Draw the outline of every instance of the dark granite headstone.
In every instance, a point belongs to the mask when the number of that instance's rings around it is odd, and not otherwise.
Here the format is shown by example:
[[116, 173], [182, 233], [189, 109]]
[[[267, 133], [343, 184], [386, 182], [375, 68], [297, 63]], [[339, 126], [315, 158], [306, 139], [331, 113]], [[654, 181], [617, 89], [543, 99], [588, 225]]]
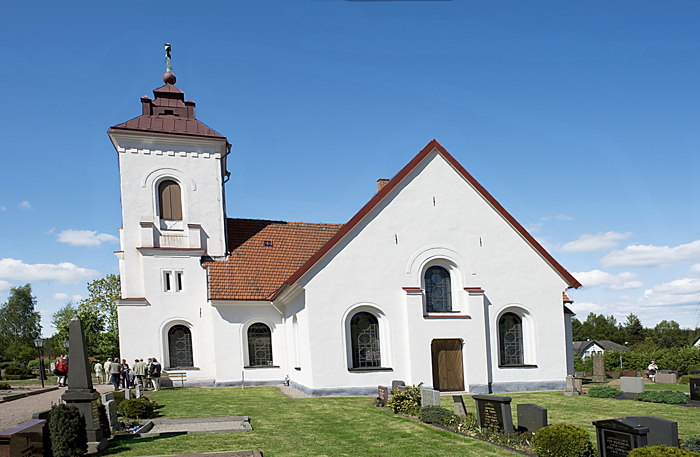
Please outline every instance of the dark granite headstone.
[[75, 317], [70, 320], [69, 327], [69, 359], [68, 388], [61, 397], [66, 404], [76, 406], [85, 417], [88, 440], [88, 453], [96, 453], [106, 448], [108, 443], [102, 432], [99, 422], [98, 400], [100, 396], [93, 387], [90, 367], [88, 360], [84, 334], [83, 325], [79, 318]]
[[533, 433], [548, 425], [547, 420], [547, 410], [535, 404], [517, 404], [518, 431], [528, 431]]
[[44, 420], [32, 419], [0, 432], [0, 457], [22, 457], [43, 456], [44, 443], [42, 429], [45, 423]]
[[404, 381], [398, 380], [393, 380], [391, 389], [394, 390], [398, 389], [400, 386], [404, 386], [405, 388], [405, 384]]
[[649, 429], [649, 433], [647, 435], [647, 445], [652, 446], [664, 445], [672, 447], [679, 447], [678, 432], [678, 426], [677, 422], [656, 417], [648, 416], [633, 416], [625, 418]]
[[421, 406], [440, 406], [440, 392], [436, 390], [428, 389], [421, 387]]
[[48, 424], [51, 414], [51, 410], [49, 409], [32, 414], [32, 419], [43, 420], [45, 421], [42, 428], [43, 444], [43, 457], [53, 457], [51, 444], [50, 433]]
[[382, 385], [378, 386], [378, 398], [380, 399], [381, 405], [382, 406], [386, 406], [387, 402], [389, 398], [389, 390], [387, 386], [380, 386]]
[[693, 401], [700, 401], [700, 378], [689, 378], [690, 392], [690, 400]]
[[634, 449], [647, 445], [647, 436], [649, 429], [630, 420], [620, 418], [592, 422], [596, 427], [596, 437], [599, 457], [625, 457]]
[[463, 397], [460, 395], [454, 395], [453, 397], [452, 395], [454, 406], [454, 411], [456, 415], [462, 417], [466, 417], [467, 415], [467, 410], [463, 400]]
[[472, 398], [476, 401], [477, 418], [479, 426], [483, 428], [488, 427], [501, 429], [507, 433], [513, 433], [514, 430], [512, 420], [511, 405], [511, 398], [507, 397], [492, 395], [473, 395]]

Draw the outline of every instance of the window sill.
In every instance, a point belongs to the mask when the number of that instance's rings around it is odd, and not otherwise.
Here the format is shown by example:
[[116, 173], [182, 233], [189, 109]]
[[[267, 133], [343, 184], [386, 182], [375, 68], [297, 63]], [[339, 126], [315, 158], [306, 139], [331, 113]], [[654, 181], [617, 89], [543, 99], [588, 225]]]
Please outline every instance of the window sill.
[[348, 371], [351, 372], [393, 372], [393, 368], [387, 367], [364, 367], [362, 368], [348, 368]]
[[168, 368], [163, 368], [162, 372], [177, 371], [198, 371], [201, 369], [198, 367], [166, 367]]
[[244, 366], [244, 369], [261, 369], [276, 368], [280, 368], [280, 366], [272, 365], [264, 365], [260, 366]]
[[527, 364], [518, 364], [516, 365], [500, 365], [497, 367], [506, 369], [507, 368], [538, 368], [538, 366], [537, 365]]
[[425, 314], [423, 315], [424, 319], [469, 319], [472, 317], [469, 315], [460, 314], [457, 310], [456, 312], [446, 313], [437, 313]]

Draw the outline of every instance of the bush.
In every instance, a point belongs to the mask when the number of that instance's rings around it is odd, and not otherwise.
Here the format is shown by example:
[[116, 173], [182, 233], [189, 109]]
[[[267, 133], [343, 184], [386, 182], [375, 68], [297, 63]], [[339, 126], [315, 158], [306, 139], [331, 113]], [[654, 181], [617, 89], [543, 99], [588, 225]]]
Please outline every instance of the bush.
[[32, 372], [30, 368], [23, 368], [16, 366], [10, 366], [5, 369], [5, 375], [22, 375], [31, 376]]
[[4, 379], [9, 380], [18, 380], [31, 379], [37, 376], [33, 375], [6, 375], [5, 374]]
[[700, 378], [700, 375], [684, 375], [678, 379], [678, 384], [689, 384], [689, 379], [692, 378]]
[[428, 423], [433, 423], [442, 425], [446, 425], [451, 422], [452, 417], [454, 414], [447, 410], [439, 406], [435, 405], [434, 405], [419, 408], [418, 417], [421, 422]]
[[124, 400], [118, 407], [118, 414], [127, 418], [148, 418], [153, 412], [154, 406], [145, 396], [137, 399]]
[[[119, 407], [121, 403], [125, 401], [125, 393], [122, 391], [115, 391], [113, 392], [115, 404], [117, 408]], [[131, 390], [131, 398], [135, 398], [136, 396], [135, 390]]]
[[391, 408], [394, 413], [401, 413], [416, 416], [420, 407], [421, 401], [420, 387], [424, 384], [422, 382], [417, 386], [408, 386], [405, 391], [400, 391], [398, 388], [390, 391], [391, 395], [386, 405]]
[[684, 441], [680, 447], [685, 450], [696, 452], [700, 453], [700, 435], [691, 435], [688, 439]]
[[638, 394], [636, 399], [639, 401], [670, 404], [684, 404], [688, 402], [688, 397], [685, 393], [673, 391], [646, 391]]
[[568, 424], [561, 423], [543, 428], [537, 431], [533, 440], [533, 446], [538, 456], [543, 457], [594, 457], [595, 453], [594, 449], [587, 432], [583, 428]]
[[604, 386], [600, 386], [598, 387], [592, 387], [588, 390], [588, 394], [590, 397], [601, 398], [613, 398], [621, 394], [621, 391], [612, 387]]
[[100, 428], [102, 429], [103, 434], [104, 438], [108, 438], [111, 436], [111, 432], [109, 424], [109, 420], [107, 416], [106, 408], [100, 401], [98, 405], [98, 411]]
[[11, 389], [11, 388], [10, 384], [6, 383], [0, 383], [0, 390], [7, 390]]
[[87, 444], [88, 440], [87, 435], [85, 418], [75, 406], [68, 406], [64, 404], [52, 405], [49, 426], [53, 457], [68, 457], [81, 456], [87, 453]]
[[673, 447], [668, 447], [664, 445], [657, 446], [646, 446], [632, 450], [628, 455], [628, 457], [664, 457], [668, 456], [687, 457], [698, 457], [700, 454], [694, 452]]
[[0, 369], [5, 369], [11, 366], [14, 366], [19, 367], [20, 362], [16, 361], [10, 361], [8, 362], [0, 362]]

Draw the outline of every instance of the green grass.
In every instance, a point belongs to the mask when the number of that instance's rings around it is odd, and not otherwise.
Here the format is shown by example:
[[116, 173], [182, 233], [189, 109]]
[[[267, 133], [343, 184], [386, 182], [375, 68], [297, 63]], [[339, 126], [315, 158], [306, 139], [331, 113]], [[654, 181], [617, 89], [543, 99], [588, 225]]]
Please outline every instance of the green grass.
[[477, 440], [434, 429], [415, 420], [395, 415], [389, 411], [373, 406], [374, 398], [358, 397], [296, 399], [291, 401], [275, 387], [258, 388], [171, 389], [147, 394], [163, 405], [158, 414], [169, 418], [249, 415], [253, 431], [227, 434], [195, 434], [171, 437], [144, 438], [113, 442], [106, 452], [111, 455], [134, 456], [227, 451], [258, 449], [267, 457], [284, 456], [371, 456], [512, 456], [510, 452]]

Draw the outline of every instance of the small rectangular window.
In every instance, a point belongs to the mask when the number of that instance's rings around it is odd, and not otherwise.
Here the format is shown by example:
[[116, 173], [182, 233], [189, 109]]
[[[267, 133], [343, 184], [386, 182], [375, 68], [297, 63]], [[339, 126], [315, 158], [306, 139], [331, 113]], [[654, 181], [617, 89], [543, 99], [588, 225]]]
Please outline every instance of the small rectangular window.
[[178, 291], [178, 292], [183, 290], [183, 273], [181, 272], [176, 272], [176, 291]]
[[164, 272], [164, 289], [167, 293], [167, 291], [171, 291], [171, 272]]

